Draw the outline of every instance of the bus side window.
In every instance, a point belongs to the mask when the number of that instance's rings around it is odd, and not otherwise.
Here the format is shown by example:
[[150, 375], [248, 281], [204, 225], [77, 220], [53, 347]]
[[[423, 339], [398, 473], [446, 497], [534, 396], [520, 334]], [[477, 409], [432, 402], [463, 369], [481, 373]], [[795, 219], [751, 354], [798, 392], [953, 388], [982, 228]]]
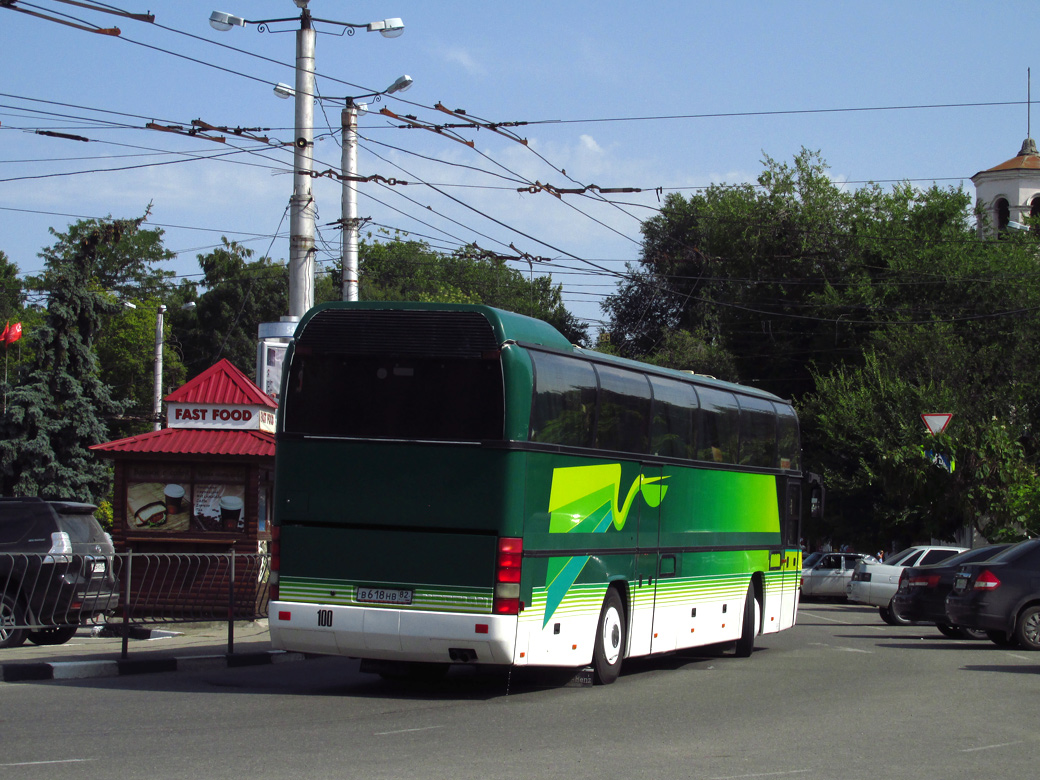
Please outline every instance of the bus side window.
[[530, 354], [535, 371], [535, 384], [530, 426], [530, 441], [584, 447], [593, 447], [597, 385], [595, 372], [591, 364], [586, 361], [532, 350]]
[[600, 386], [596, 446], [601, 449], [633, 453], [644, 453], [648, 451], [651, 401], [650, 387], [646, 376], [640, 373], [604, 365], [596, 365]]
[[739, 425], [739, 409], [735, 398], [732, 393], [717, 389], [698, 386], [696, 391], [700, 401], [699, 429], [697, 435], [697, 459], [731, 464], [737, 462], [737, 449]]
[[698, 411], [697, 397], [692, 385], [654, 376], [650, 378], [654, 396], [651, 435], [651, 454], [677, 458], [692, 459], [695, 454], [696, 419]]
[[775, 468], [777, 459], [776, 430], [776, 419], [773, 405], [769, 400], [748, 396], [738, 396], [740, 407], [740, 446], [739, 461], [741, 465]]

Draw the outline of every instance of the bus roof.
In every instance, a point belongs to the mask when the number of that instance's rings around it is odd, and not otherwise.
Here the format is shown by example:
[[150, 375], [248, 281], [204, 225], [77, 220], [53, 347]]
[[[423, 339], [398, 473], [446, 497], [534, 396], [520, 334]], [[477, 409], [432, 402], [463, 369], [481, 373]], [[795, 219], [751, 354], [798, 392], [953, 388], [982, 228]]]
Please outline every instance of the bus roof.
[[790, 402], [765, 390], [729, 382], [691, 371], [674, 370], [591, 350], [574, 345], [550, 324], [535, 318], [480, 304], [468, 304], [378, 301], [374, 302], [351, 302], [335, 301], [318, 305], [305, 314], [297, 329], [298, 335], [316, 314], [328, 309], [388, 311], [461, 311], [481, 313], [491, 325], [499, 344], [515, 342], [521, 346], [535, 346], [596, 361], [639, 370], [643, 372], [759, 397], [783, 403]]

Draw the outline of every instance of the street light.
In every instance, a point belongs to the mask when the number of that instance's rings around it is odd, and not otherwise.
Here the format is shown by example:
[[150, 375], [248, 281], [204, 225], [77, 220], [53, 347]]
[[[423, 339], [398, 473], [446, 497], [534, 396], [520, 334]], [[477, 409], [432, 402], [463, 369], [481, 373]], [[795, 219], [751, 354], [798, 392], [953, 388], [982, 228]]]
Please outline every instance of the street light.
[[358, 247], [359, 225], [357, 211], [357, 127], [358, 113], [367, 109], [367, 105], [356, 103], [361, 99], [370, 97], [378, 100], [383, 95], [406, 91], [414, 84], [410, 76], [404, 74], [383, 91], [355, 97], [344, 97], [345, 107], [341, 114], [342, 138], [342, 152], [341, 169], [343, 173], [341, 201], [341, 217], [343, 233], [341, 237], [342, 279], [342, 301], [358, 301]]
[[[159, 303], [157, 310], [157, 317], [155, 337], [154, 372], [154, 385], [152, 415], [153, 421], [153, 430], [158, 431], [162, 429], [161, 412], [164, 332], [163, 321], [167, 306]], [[197, 303], [189, 301], [181, 306], [182, 310], [194, 309]]]
[[314, 304], [314, 202], [312, 188], [313, 104], [315, 95], [314, 68], [315, 30], [312, 23], [319, 22], [337, 25], [344, 28], [350, 36], [360, 27], [390, 38], [402, 35], [404, 27], [401, 18], [391, 18], [365, 24], [355, 24], [312, 17], [308, 8], [308, 0], [294, 0], [295, 5], [301, 9], [300, 17], [258, 20], [250, 20], [215, 10], [209, 18], [213, 29], [224, 32], [235, 26], [257, 25], [259, 32], [267, 31], [269, 23], [297, 21], [301, 24], [296, 37], [295, 97], [294, 186], [290, 209], [289, 316], [302, 316]]

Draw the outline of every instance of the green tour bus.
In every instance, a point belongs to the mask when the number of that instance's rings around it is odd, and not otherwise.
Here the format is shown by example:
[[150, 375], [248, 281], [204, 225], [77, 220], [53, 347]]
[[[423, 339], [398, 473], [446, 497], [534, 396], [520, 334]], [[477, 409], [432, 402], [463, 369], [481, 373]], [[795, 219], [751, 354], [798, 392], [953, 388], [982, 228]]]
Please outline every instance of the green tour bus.
[[763, 391], [576, 348], [545, 322], [480, 305], [336, 302], [317, 306], [302, 318], [286, 356], [277, 428], [270, 632], [274, 648], [361, 658], [372, 671], [415, 669], [438, 671], [452, 664], [587, 667], [599, 684], [615, 681], [624, 658], [734, 642], [737, 655], [750, 656], [757, 634], [777, 632], [795, 625], [801, 565], [800, 516], [803, 503], [823, 504], [801, 467], [798, 420], [790, 402]]

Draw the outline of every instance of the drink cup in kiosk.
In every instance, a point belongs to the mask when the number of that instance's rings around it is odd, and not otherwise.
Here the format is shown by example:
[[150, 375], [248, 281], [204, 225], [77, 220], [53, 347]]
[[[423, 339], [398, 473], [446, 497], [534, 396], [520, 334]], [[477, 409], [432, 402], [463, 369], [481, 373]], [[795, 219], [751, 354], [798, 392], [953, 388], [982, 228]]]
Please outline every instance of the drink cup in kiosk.
[[185, 490], [181, 485], [173, 484], [167, 484], [164, 490], [164, 494], [167, 517], [183, 512], [183, 501], [185, 494]]
[[223, 529], [227, 531], [239, 530], [242, 526], [242, 516], [243, 502], [241, 498], [236, 496], [223, 496], [220, 500], [220, 513]]

